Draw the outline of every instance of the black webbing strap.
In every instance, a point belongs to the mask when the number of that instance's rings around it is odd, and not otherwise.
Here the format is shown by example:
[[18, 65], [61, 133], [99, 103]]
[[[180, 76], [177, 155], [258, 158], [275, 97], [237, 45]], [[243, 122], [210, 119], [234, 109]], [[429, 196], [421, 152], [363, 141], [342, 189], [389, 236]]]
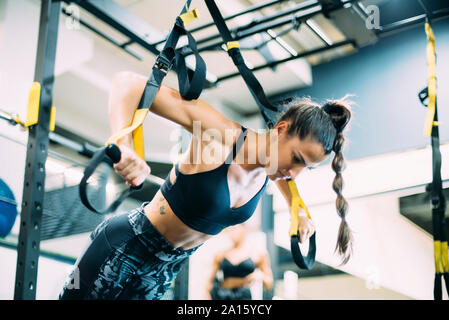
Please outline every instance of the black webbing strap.
[[88, 184], [87, 182], [92, 175], [96, 169], [101, 163], [106, 162], [106, 158], [111, 159], [113, 163], [119, 163], [121, 156], [120, 150], [113, 144], [106, 147], [102, 148], [97, 151], [89, 162], [85, 169], [84, 174], [79, 186], [79, 192], [82, 203], [90, 210], [96, 213], [101, 214], [106, 214], [115, 211], [122, 202], [126, 198], [132, 193], [142, 188], [143, 184], [139, 186], [135, 187], [131, 187], [123, 191], [119, 196], [110, 206], [105, 209], [99, 210], [95, 208], [90, 202], [87, 196], [87, 188]]
[[246, 65], [243, 57], [238, 46], [229, 46], [229, 44], [235, 42], [226, 24], [224, 19], [214, 1], [215, 0], [204, 0], [222, 38], [228, 45], [228, 55], [232, 58], [233, 62], [238, 69], [248, 88], [256, 102], [267, 125], [270, 128], [274, 126], [274, 120], [279, 110], [270, 103], [265, 94], [263, 89], [251, 70]]
[[301, 250], [299, 246], [299, 236], [292, 236], [290, 244], [292, 256], [294, 261], [299, 268], [307, 270], [311, 270], [315, 263], [316, 249], [316, 245], [315, 232], [309, 239], [309, 249], [306, 257], [302, 256]]
[[190, 80], [189, 75], [189, 71], [185, 63], [185, 57], [180, 51], [176, 51], [176, 68], [178, 77], [178, 81], [179, 91], [181, 95], [184, 99], [189, 100], [197, 99], [200, 95], [203, 89], [206, 77], [206, 65], [199, 53], [198, 50], [195, 39], [193, 37], [184, 27], [182, 30], [187, 37], [188, 41], [188, 46], [194, 54], [195, 58], [195, 70]]
[[[166, 74], [175, 66], [178, 76], [179, 91], [182, 97], [187, 100], [197, 99], [200, 95], [204, 86], [206, 75], [206, 65], [199, 53], [194, 38], [185, 28], [184, 23], [180, 16], [188, 10], [191, 0], [188, 0], [181, 13], [177, 18], [162, 51], [156, 59], [152, 73], [148, 80], [141, 99], [139, 103], [138, 109], [150, 108]], [[176, 46], [181, 35], [186, 35], [188, 39], [188, 46], [194, 54], [196, 60], [195, 67], [191, 80], [188, 75], [189, 73], [185, 63], [185, 58], [180, 52], [176, 51]]]
[[309, 249], [306, 257], [303, 256], [299, 245], [299, 236], [298, 232], [299, 226], [299, 211], [301, 207], [306, 214], [308, 219], [311, 219], [311, 217], [307, 207], [302, 199], [299, 194], [297, 186], [294, 180], [288, 179], [287, 182], [290, 192], [291, 196], [290, 215], [290, 233], [291, 239], [290, 244], [292, 256], [294, 261], [299, 268], [309, 270], [313, 268], [315, 262], [316, 250], [316, 238], [315, 240], [316, 231], [309, 239]]
[[432, 221], [434, 244], [435, 274], [434, 289], [434, 300], [442, 300], [442, 278], [444, 277], [447, 291], [449, 295], [449, 270], [448, 247], [448, 237], [445, 219], [446, 201], [443, 192], [441, 173], [441, 157], [439, 135], [439, 126], [437, 110], [437, 96], [436, 91], [437, 87], [435, 70], [436, 64], [435, 40], [429, 17], [426, 17], [425, 30], [427, 38], [427, 46], [428, 86], [421, 91], [418, 96], [421, 102], [428, 110], [425, 125], [424, 136], [431, 136], [432, 156], [432, 171], [433, 175], [431, 185]]
[[[441, 157], [438, 125], [433, 125], [431, 133], [432, 161], [432, 181], [430, 187], [432, 210], [432, 227], [434, 243], [435, 272], [434, 287], [434, 300], [442, 300], [442, 281], [444, 277], [446, 288], [449, 295], [449, 270], [447, 253], [448, 247], [448, 237], [445, 217], [446, 201], [443, 191], [441, 173]], [[420, 92], [418, 96], [422, 104], [426, 107], [428, 106], [426, 102], [429, 99], [428, 86]], [[438, 123], [437, 105], [435, 100], [434, 122]]]
[[[96, 213], [104, 214], [115, 211], [127, 196], [143, 187], [143, 183], [136, 187], [131, 187], [120, 194], [118, 198], [114, 200], [110, 206], [104, 209], [97, 209], [91, 204], [87, 196], [87, 182], [89, 178], [94, 172], [100, 163], [107, 161], [107, 157], [114, 163], [119, 162], [121, 156], [119, 148], [113, 144], [120, 138], [132, 132], [133, 136], [134, 147], [137, 153], [144, 159], [142, 123], [155, 98], [166, 75], [175, 65], [178, 75], [179, 90], [181, 95], [184, 99], [191, 100], [199, 97], [203, 88], [206, 75], [206, 65], [198, 52], [195, 40], [185, 28], [183, 18], [188, 11], [190, 6], [191, 0], [187, 0], [179, 16], [177, 17], [174, 25], [163, 48], [154, 63], [152, 72], [146, 84], [145, 88], [133, 119], [132, 125], [122, 130], [109, 139], [106, 147], [100, 148], [89, 162], [85, 169], [84, 174], [79, 186], [80, 197], [83, 204], [90, 210]], [[195, 69], [190, 77], [185, 63], [184, 56], [176, 51], [176, 46], [181, 35], [186, 35], [188, 39], [188, 45], [196, 57]]]
[[[238, 43], [235, 42], [214, 0], [204, 0], [222, 38], [226, 42], [229, 56], [232, 58], [233, 62], [238, 69], [248, 88], [256, 102], [268, 127], [271, 128], [275, 125], [275, 120], [279, 110], [271, 104], [267, 98], [261, 85], [250, 69], [246, 65], [243, 57], [240, 51]], [[292, 222], [291, 227], [295, 231], [291, 230], [291, 250], [293, 259], [299, 268], [309, 270], [314, 266], [315, 260], [316, 250], [315, 233], [309, 238], [309, 250], [306, 258], [302, 254], [299, 246], [298, 225]], [[296, 184], [292, 181], [288, 184], [292, 195], [292, 202], [297, 201], [297, 203], [292, 205], [292, 220], [298, 216], [299, 206], [306, 208], [297, 190]]]

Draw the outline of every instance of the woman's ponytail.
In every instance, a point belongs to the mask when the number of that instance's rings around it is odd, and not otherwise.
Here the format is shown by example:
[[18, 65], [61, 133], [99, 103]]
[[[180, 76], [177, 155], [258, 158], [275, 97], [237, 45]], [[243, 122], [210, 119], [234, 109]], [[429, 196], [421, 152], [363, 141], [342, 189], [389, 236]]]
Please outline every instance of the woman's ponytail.
[[348, 204], [346, 200], [342, 195], [343, 185], [342, 171], [345, 169], [345, 160], [343, 156], [342, 150], [344, 146], [345, 138], [342, 132], [348, 123], [351, 117], [351, 113], [349, 103], [345, 102], [344, 100], [333, 100], [329, 101], [323, 106], [323, 110], [329, 115], [335, 127], [337, 132], [333, 147], [335, 155], [332, 161], [332, 168], [336, 175], [333, 181], [332, 187], [337, 195], [336, 204], [336, 209], [338, 214], [342, 220], [339, 227], [336, 250], [343, 258], [342, 264], [346, 264], [350, 259], [352, 252], [352, 243], [353, 239], [351, 231], [346, 220], [346, 216], [348, 209]]

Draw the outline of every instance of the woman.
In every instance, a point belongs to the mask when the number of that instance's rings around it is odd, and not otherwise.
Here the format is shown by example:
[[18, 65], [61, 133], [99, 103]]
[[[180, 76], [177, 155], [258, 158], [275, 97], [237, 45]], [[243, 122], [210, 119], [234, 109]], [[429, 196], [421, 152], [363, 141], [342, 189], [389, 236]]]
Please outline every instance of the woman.
[[[73, 285], [67, 285], [61, 294], [61, 299], [160, 299], [165, 292], [185, 261], [202, 243], [228, 226], [242, 223], [252, 215], [268, 180], [275, 181], [290, 206], [290, 193], [285, 178], [295, 179], [302, 169], [312, 167], [322, 161], [334, 150], [335, 156], [331, 166], [336, 173], [334, 189], [337, 193], [337, 210], [342, 219], [338, 236], [337, 249], [346, 262], [349, 257], [351, 237], [345, 218], [347, 205], [341, 194], [343, 159], [341, 151], [344, 140], [342, 132], [349, 121], [351, 113], [344, 102], [330, 101], [321, 107], [309, 101], [299, 101], [288, 108], [271, 131], [260, 133], [250, 130], [226, 118], [201, 99], [189, 101], [183, 100], [176, 90], [162, 86], [156, 96], [150, 111], [182, 126], [193, 134], [188, 150], [168, 175], [166, 181], [151, 201], [128, 213], [117, 216], [101, 224], [91, 235], [92, 242], [76, 263], [74, 275], [79, 277], [80, 289], [69, 290]], [[143, 92], [148, 78], [131, 72], [121, 72], [114, 77], [109, 103], [109, 118], [113, 134], [130, 124]], [[122, 153], [121, 161], [114, 165], [114, 169], [130, 185], [136, 186], [143, 183], [151, 168], [131, 149], [131, 135], [116, 142]], [[306, 241], [314, 232], [314, 225], [305, 217], [299, 217], [300, 242]]]
[[265, 248], [258, 250], [254, 247], [248, 248], [245, 243], [247, 232], [247, 228], [242, 223], [225, 229], [232, 242], [232, 247], [225, 251], [216, 253], [213, 261], [211, 274], [206, 289], [206, 299], [221, 300], [252, 300], [252, 295], [249, 287], [257, 280], [261, 280], [265, 290], [271, 290], [273, 283], [273, 277], [268, 254]]

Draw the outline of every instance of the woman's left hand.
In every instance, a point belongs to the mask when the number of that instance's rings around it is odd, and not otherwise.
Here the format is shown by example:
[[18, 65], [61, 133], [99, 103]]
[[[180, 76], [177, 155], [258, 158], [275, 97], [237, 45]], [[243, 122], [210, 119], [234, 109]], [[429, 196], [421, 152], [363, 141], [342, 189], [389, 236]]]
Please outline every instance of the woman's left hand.
[[298, 222], [299, 241], [300, 243], [304, 243], [312, 236], [315, 231], [315, 227], [313, 223], [312, 224], [312, 220], [305, 216], [300, 216]]

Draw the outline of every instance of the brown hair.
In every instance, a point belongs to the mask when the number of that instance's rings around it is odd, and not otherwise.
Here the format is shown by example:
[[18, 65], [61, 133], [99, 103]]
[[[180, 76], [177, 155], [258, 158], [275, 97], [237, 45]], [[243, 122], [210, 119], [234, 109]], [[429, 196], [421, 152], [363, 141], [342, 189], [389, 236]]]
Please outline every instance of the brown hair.
[[343, 184], [342, 172], [345, 167], [345, 162], [342, 151], [344, 145], [345, 139], [343, 132], [351, 118], [351, 107], [352, 102], [347, 100], [347, 96], [339, 100], [327, 100], [323, 106], [313, 102], [308, 98], [301, 99], [293, 102], [280, 117], [279, 121], [289, 121], [291, 124], [288, 130], [288, 135], [297, 135], [301, 139], [310, 137], [322, 145], [327, 155], [333, 150], [335, 155], [332, 161], [332, 168], [336, 175], [333, 181], [332, 187], [337, 195], [336, 204], [336, 209], [338, 214], [342, 220], [339, 228], [336, 247], [335, 250], [343, 257], [342, 264], [346, 264], [351, 256], [352, 252], [352, 233], [346, 221], [346, 216], [348, 209], [348, 203], [342, 194]]

